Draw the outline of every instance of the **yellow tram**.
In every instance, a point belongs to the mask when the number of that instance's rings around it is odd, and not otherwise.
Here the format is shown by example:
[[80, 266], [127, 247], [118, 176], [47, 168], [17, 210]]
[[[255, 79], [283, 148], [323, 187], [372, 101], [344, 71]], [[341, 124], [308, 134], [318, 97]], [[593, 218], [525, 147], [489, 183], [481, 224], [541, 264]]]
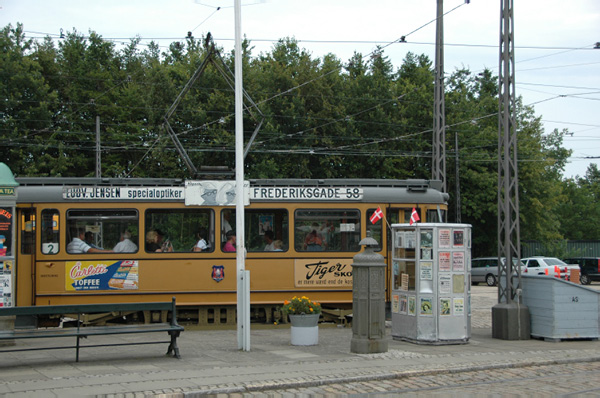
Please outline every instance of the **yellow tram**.
[[[204, 325], [235, 324], [236, 292], [236, 253], [227, 251], [227, 242], [235, 234], [235, 183], [226, 181], [185, 181], [172, 179], [18, 178], [15, 306], [72, 304], [76, 303], [112, 303], [177, 300], [180, 317]], [[388, 223], [408, 222], [413, 208], [417, 209], [422, 222], [445, 222], [448, 196], [440, 191], [440, 182], [424, 180], [380, 180], [350, 179], [320, 180], [276, 179], [272, 180], [250, 180], [245, 188], [244, 246], [247, 253], [245, 267], [250, 271], [252, 320], [269, 323], [279, 319], [279, 308], [284, 300], [296, 295], [305, 295], [323, 305], [325, 315], [337, 317], [352, 306], [352, 260], [361, 249], [358, 242], [368, 234], [379, 242], [379, 251], [388, 265], [387, 279], [389, 283], [391, 261]], [[370, 218], [379, 207], [386, 218], [372, 224]]]

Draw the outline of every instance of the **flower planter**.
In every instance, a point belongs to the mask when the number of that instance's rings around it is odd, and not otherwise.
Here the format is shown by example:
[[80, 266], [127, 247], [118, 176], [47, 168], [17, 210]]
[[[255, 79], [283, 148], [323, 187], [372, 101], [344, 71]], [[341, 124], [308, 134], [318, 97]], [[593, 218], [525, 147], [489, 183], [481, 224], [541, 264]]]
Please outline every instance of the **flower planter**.
[[321, 314], [309, 314], [307, 315], [289, 315], [291, 326], [291, 345], [318, 345], [318, 321]]

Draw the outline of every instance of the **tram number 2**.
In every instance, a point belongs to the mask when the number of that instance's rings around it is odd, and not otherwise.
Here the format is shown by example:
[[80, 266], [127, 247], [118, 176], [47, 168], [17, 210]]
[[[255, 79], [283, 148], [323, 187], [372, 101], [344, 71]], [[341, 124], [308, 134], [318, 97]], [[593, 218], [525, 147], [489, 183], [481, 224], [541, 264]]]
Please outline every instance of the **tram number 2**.
[[362, 195], [362, 190], [359, 188], [346, 188], [346, 198], [349, 199], [360, 199]]
[[573, 296], [571, 299], [572, 302], [578, 302], [579, 300], [577, 296]]

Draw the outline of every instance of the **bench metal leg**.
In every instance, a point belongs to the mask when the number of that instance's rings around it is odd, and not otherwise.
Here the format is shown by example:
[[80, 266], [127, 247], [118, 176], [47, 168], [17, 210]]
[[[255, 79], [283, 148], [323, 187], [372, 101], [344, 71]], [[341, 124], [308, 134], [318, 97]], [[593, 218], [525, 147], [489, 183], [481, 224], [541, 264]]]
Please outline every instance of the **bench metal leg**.
[[171, 355], [172, 352], [176, 358], [181, 359], [181, 358], [177, 344], [177, 337], [179, 337], [180, 333], [180, 331], [170, 331], [168, 332], [171, 337], [171, 341], [168, 348], [167, 355]]
[[80, 361], [79, 360], [79, 356], [80, 342], [80, 336], [77, 336], [76, 349], [76, 362]]

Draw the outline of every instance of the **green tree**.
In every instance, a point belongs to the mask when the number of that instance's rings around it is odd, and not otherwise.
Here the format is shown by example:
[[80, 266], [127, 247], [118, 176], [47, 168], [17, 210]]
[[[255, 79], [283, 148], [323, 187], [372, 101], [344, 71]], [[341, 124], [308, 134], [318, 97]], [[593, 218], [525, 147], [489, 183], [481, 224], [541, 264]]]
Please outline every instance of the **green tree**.
[[0, 31], [0, 75], [3, 81], [0, 85], [0, 113], [2, 122], [3, 152], [3, 162], [9, 165], [16, 175], [40, 175], [39, 160], [44, 154], [44, 145], [52, 119], [52, 103], [56, 98], [56, 93], [49, 87], [44, 78], [43, 71], [38, 62], [29, 55], [32, 49], [32, 41], [25, 39], [22, 25], [18, 24], [14, 29], [10, 24]]

